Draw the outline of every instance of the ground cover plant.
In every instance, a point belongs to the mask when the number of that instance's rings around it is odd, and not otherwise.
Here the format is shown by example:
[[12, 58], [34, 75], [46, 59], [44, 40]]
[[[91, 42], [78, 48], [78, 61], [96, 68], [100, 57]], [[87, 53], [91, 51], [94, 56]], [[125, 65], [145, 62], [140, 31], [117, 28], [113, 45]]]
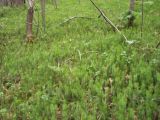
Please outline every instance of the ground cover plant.
[[[119, 33], [115, 32], [109, 24], [106, 24], [102, 17], [89, 0], [62, 0], [57, 3], [57, 9], [49, 0], [46, 5], [46, 31], [41, 24], [40, 10], [40, 3], [36, 1], [34, 10], [35, 14], [33, 24], [33, 31], [34, 37], [32, 43], [26, 43], [25, 31], [27, 6], [15, 7], [0, 6], [0, 120], [89, 120], [156, 120], [160, 119], [160, 50], [158, 44], [160, 40], [160, 11], [159, 13], [160, 4], [160, 0], [144, 0], [144, 15], [143, 36], [141, 36], [141, 1], [136, 0], [134, 14], [135, 19], [132, 27], [127, 26], [129, 2], [129, 0], [95, 0], [96, 5], [104, 11], [104, 12], [128, 39], [128, 43], [124, 42], [124, 38]], [[90, 19], [81, 18], [77, 18], [67, 22], [64, 21], [74, 16], [87, 17]]]

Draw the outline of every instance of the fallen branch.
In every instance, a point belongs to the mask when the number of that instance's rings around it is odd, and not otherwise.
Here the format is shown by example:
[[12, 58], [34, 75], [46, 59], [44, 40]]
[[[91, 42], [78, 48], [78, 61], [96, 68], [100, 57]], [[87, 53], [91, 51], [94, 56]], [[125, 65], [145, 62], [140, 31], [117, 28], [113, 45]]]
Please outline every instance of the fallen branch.
[[72, 20], [79, 18], [82, 19], [94, 19], [90, 17], [78, 16], [74, 16], [72, 17], [71, 17], [67, 19], [58, 25], [60, 25], [60, 26], [65, 24], [71, 21]]
[[128, 41], [126, 37], [114, 24], [105, 14], [101, 9], [99, 9], [97, 5], [91, 0], [90, 0], [91, 2], [94, 6], [100, 13], [101, 15], [108, 24], [121, 35], [123, 35], [121, 36], [125, 39], [126, 43]]

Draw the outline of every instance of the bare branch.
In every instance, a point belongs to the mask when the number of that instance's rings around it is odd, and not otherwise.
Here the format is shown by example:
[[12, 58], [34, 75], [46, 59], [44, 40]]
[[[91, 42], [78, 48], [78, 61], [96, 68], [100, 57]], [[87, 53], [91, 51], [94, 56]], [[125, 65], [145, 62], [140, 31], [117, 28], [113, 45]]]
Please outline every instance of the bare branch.
[[126, 37], [114, 24], [104, 13], [101, 9], [99, 9], [97, 5], [91, 0], [90, 0], [91, 2], [94, 6], [100, 13], [106, 22], [115, 30], [121, 35], [122, 35], [126, 42], [127, 41], [128, 41]]
[[72, 17], [71, 17], [67, 19], [58, 25], [60, 25], [60, 26], [65, 24], [71, 21], [72, 20], [79, 18], [82, 19], [94, 19], [90, 17], [78, 16], [74, 16]]

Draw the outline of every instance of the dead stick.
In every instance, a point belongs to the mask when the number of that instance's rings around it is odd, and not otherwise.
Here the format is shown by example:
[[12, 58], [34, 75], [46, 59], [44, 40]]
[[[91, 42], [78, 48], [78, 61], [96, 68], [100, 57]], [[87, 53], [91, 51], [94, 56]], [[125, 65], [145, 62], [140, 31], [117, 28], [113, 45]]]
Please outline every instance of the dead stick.
[[62, 25], [69, 22], [70, 21], [74, 19], [80, 18], [85, 19], [94, 19], [90, 17], [77, 16], [72, 16], [74, 17], [71, 17], [58, 25]]
[[91, 0], [90, 0], [91, 2], [94, 6], [100, 13], [103, 17], [106, 22], [110, 24], [110, 26], [114, 29], [121, 35], [122, 35], [126, 42], [127, 41], [128, 41], [126, 37], [114, 24], [104, 13], [101, 9], [99, 9], [95, 3]]

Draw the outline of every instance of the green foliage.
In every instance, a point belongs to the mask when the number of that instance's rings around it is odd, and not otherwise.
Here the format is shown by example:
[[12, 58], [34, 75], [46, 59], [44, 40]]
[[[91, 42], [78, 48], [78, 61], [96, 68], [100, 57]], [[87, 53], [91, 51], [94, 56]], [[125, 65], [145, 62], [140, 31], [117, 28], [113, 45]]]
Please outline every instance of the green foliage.
[[[155, 48], [159, 40], [160, 35], [159, 22], [159, 15], [158, 11], [160, 6], [155, 0], [145, 3], [144, 35], [142, 39], [140, 37], [140, 24], [141, 26], [140, 4], [136, 4], [136, 8], [134, 14], [136, 17], [135, 21], [136, 27], [121, 29], [130, 41], [137, 41], [128, 45], [124, 44], [120, 35], [112, 30], [109, 25], [106, 25], [102, 19], [97, 17], [99, 14], [89, 1], [82, 0], [80, 4], [75, 0], [62, 0], [58, 5], [58, 9], [55, 9], [51, 3], [47, 3], [46, 8], [46, 33], [42, 33], [41, 18], [39, 16], [39, 32], [36, 37], [38, 18], [38, 14], [41, 9], [37, 0], [36, 2], [34, 25], [35, 42], [28, 44], [25, 43], [25, 35], [26, 7], [19, 8], [1, 7], [0, 10], [0, 120], [18, 120], [22, 119], [35, 120], [55, 120], [57, 115], [57, 109], [63, 113], [61, 117], [65, 120], [94, 120], [98, 119], [103, 120], [113, 119], [120, 120], [145, 119], [152, 120], [156, 113], [160, 112], [160, 50]], [[120, 0], [118, 4], [117, 0], [109, 1], [99, 1], [95, 1], [98, 5], [114, 23], [119, 23], [118, 19], [128, 8], [128, 0]], [[95, 19], [75, 19], [61, 26], [58, 25], [70, 16], [83, 16], [92, 17]], [[127, 14], [125, 18], [133, 17]]]

